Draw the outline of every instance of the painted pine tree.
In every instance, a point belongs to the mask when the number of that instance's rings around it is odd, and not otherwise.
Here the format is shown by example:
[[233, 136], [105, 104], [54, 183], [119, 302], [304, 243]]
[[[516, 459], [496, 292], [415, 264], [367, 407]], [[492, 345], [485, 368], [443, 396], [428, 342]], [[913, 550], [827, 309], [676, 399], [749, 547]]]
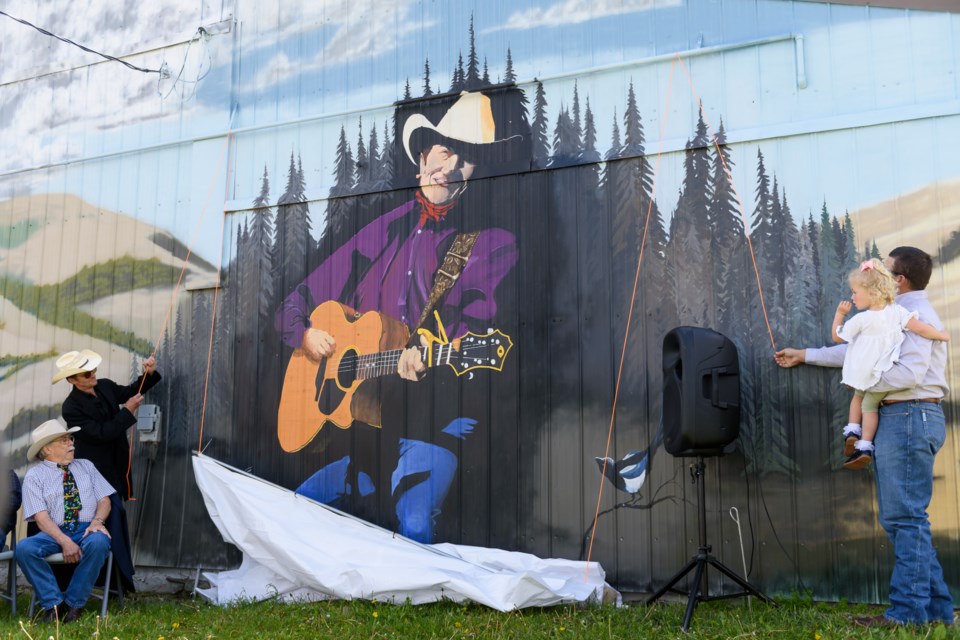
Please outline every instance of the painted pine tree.
[[820, 274], [822, 310], [819, 342], [829, 344], [831, 340], [831, 332], [832, 312], [843, 295], [841, 286], [841, 282], [845, 279], [838, 251], [838, 234], [833, 227], [833, 220], [830, 215], [825, 200], [822, 206], [818, 230], [820, 241], [820, 248], [819, 252], [821, 269]]
[[711, 199], [709, 139], [705, 122], [701, 113], [698, 119], [695, 135], [687, 142], [684, 157], [684, 175], [677, 207], [671, 219], [669, 252], [668, 257], [675, 275], [675, 292], [679, 323], [687, 325], [707, 326], [714, 317], [712, 306], [713, 297], [707, 294], [713, 283], [713, 257], [711, 253], [709, 214], [709, 204]]
[[383, 148], [378, 165], [373, 187], [375, 192], [385, 192], [389, 190], [394, 181], [394, 155], [391, 150], [395, 147], [394, 139], [389, 134], [388, 122], [385, 121], [383, 132]]
[[[777, 250], [775, 239], [776, 233], [773, 216], [773, 198], [769, 175], [766, 169], [762, 151], [758, 147], [757, 156], [757, 168], [756, 173], [757, 179], [755, 193], [755, 204], [751, 217], [751, 226], [750, 233], [758, 264], [762, 262]], [[765, 270], [761, 269], [761, 283], [765, 292], [775, 293], [774, 282], [775, 274], [770, 273]]]
[[454, 71], [451, 79], [450, 92], [459, 92], [465, 90], [466, 86], [466, 79], [463, 64], [463, 57], [461, 52], [458, 57], [458, 63]]
[[309, 207], [305, 198], [305, 188], [302, 171], [291, 151], [286, 188], [277, 202], [277, 208], [274, 243], [275, 253], [274, 270], [275, 290], [289, 292], [305, 277], [308, 264], [308, 248], [311, 242]]
[[736, 321], [735, 316], [738, 309], [734, 302], [735, 290], [743, 287], [742, 274], [735, 266], [734, 256], [745, 248], [745, 238], [742, 217], [732, 180], [733, 164], [722, 118], [711, 151], [711, 193], [708, 205], [708, 216], [715, 283], [713, 290], [713, 303], [715, 311], [715, 325], [718, 330], [737, 342], [732, 333]]
[[[767, 337], [772, 334], [775, 343], [780, 343], [787, 335], [786, 330], [789, 319], [789, 308], [792, 303], [788, 298], [786, 283], [796, 270], [796, 261], [799, 250], [799, 234], [793, 221], [785, 195], [781, 198], [778, 180], [774, 177], [770, 205], [771, 222], [768, 242], [769, 252], [761, 261], [761, 268], [770, 274], [774, 286], [772, 292], [765, 290], [766, 318], [764, 323]], [[768, 342], [757, 350], [757, 360], [763, 380], [768, 381], [761, 405], [763, 412], [763, 447], [758, 449], [759, 465], [764, 472], [779, 472], [791, 474], [797, 469], [785, 418], [786, 401], [790, 398], [782, 378], [772, 361], [773, 345]]]
[[270, 275], [273, 267], [272, 260], [273, 256], [272, 241], [274, 230], [273, 211], [269, 204], [270, 185], [267, 170], [265, 165], [259, 196], [253, 202], [252, 218], [249, 228], [248, 241], [240, 259], [245, 263], [244, 288], [244, 298], [253, 302], [253, 306], [256, 310], [258, 319], [258, 336], [264, 338], [264, 329], [272, 326], [273, 311], [278, 304]]
[[474, 21], [473, 15], [471, 15], [468, 32], [469, 38], [469, 44], [466, 74], [464, 78], [465, 90], [471, 90], [478, 88], [481, 82], [479, 59], [476, 48]]
[[384, 166], [385, 158], [390, 155], [388, 145], [381, 149], [378, 129], [375, 121], [370, 128], [368, 143], [368, 152], [370, 167], [368, 182], [371, 193], [377, 194], [388, 189], [390, 184], [389, 180], [384, 180]]
[[[584, 120], [584, 131], [580, 158], [582, 163], [577, 172], [578, 191], [577, 196], [578, 226], [582, 231], [585, 246], [590, 248], [583, 255], [583, 265], [587, 271], [600, 278], [607, 273], [607, 257], [609, 253], [606, 249], [608, 235], [605, 230], [605, 217], [601, 208], [603, 201], [600, 188], [600, 155], [596, 147], [597, 134], [588, 98], [586, 105]], [[596, 310], [595, 303], [588, 300], [586, 306], [591, 308], [591, 314]], [[587, 292], [589, 297], [598, 292]]]
[[[537, 81], [534, 105], [534, 115], [531, 126], [532, 140], [532, 155], [534, 168], [545, 168], [549, 162], [551, 151], [550, 143], [547, 134], [548, 125], [546, 112], [547, 102], [543, 84]], [[512, 68], [508, 51], [508, 69]]]
[[771, 275], [774, 285], [774, 296], [770, 302], [772, 314], [779, 318], [785, 317], [789, 303], [786, 294], [786, 280], [791, 277], [796, 268], [795, 262], [799, 243], [799, 235], [788, 205], [785, 190], [781, 196], [779, 184], [775, 175], [772, 193], [771, 212], [771, 228], [769, 265], [773, 270]]
[[[239, 290], [239, 300], [237, 306], [237, 334], [233, 339], [235, 346], [235, 368], [222, 370], [234, 372], [235, 389], [247, 389], [258, 380], [277, 380], [281, 372], [276, 356], [268, 346], [274, 339], [273, 322], [274, 310], [281, 304], [275, 293], [273, 277], [273, 243], [274, 228], [272, 209], [269, 202], [270, 188], [268, 170], [264, 167], [259, 195], [253, 200], [247, 224], [237, 251], [240, 278], [236, 285]], [[257, 420], [258, 424], [265, 424], [260, 412], [266, 400], [261, 393], [254, 394], [234, 393], [234, 420], [239, 421]], [[232, 319], [226, 316], [223, 323], [229, 324]]]
[[[514, 69], [511, 50], [508, 46], [506, 57], [506, 62], [505, 67], [504, 82], [512, 83], [516, 81], [517, 78]], [[538, 86], [542, 89], [542, 85], [538, 82]]]
[[[755, 278], [748, 297], [743, 323], [747, 330], [747, 338], [742, 345], [738, 345], [741, 367], [741, 425], [740, 444], [748, 461], [748, 467], [751, 472], [762, 474], [766, 472], [763, 448], [766, 434], [765, 413], [762, 406], [764, 402], [763, 355], [769, 352], [769, 343], [760, 342], [760, 336], [767, 336], [761, 294], [767, 296], [769, 276], [765, 271], [763, 257], [772, 250], [769, 245], [772, 236], [770, 184], [762, 152], [758, 148], [757, 161], [755, 199], [750, 235], [754, 256], [746, 255], [752, 261], [749, 271]], [[758, 272], [760, 285], [756, 284]]]
[[351, 193], [360, 194], [368, 193], [371, 185], [371, 163], [364, 140], [363, 131], [362, 116], [358, 123], [358, 128], [356, 152], [356, 159], [353, 167], [354, 173], [354, 185]]
[[857, 244], [853, 224], [848, 211], [845, 211], [844, 217], [842, 225], [843, 250], [841, 259], [846, 266], [845, 273], [857, 267], [861, 261], [857, 249]]
[[326, 224], [321, 234], [318, 246], [318, 260], [332, 253], [333, 249], [341, 243], [350, 226], [349, 218], [350, 202], [347, 196], [353, 192], [355, 181], [353, 152], [346, 139], [345, 127], [341, 127], [335, 158], [334, 171], [334, 181], [328, 193], [326, 216]]
[[569, 110], [561, 106], [553, 132], [553, 152], [549, 164], [549, 168], [557, 168], [569, 166], [575, 164], [582, 144], [574, 126]]
[[[422, 96], [427, 97], [433, 95], [433, 91], [431, 87], [429, 58], [425, 58], [423, 80], [423, 89]], [[406, 96], [405, 99], [409, 99], [410, 96]]]
[[574, 84], [572, 104], [571, 121], [573, 137], [576, 141], [578, 152], [576, 153], [577, 163], [583, 162], [583, 152], [585, 148], [583, 141], [583, 130], [581, 120], [581, 111], [578, 88], [578, 84], [575, 80]]

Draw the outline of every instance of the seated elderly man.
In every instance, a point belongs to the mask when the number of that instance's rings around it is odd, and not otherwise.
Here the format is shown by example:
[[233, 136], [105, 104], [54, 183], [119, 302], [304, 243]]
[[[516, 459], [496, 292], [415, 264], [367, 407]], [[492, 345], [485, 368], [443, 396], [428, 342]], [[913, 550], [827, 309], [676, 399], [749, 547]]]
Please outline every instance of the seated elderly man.
[[[17, 561], [23, 573], [33, 587], [42, 610], [40, 616], [43, 621], [52, 621], [58, 618], [65, 624], [78, 619], [110, 550], [110, 538], [105, 526], [111, 505], [109, 496], [115, 492], [113, 488], [88, 460], [74, 460], [73, 432], [80, 431], [79, 427], [66, 429], [59, 420], [48, 420], [32, 431], [27, 461], [40, 461], [27, 471], [22, 488], [24, 518], [37, 524], [41, 532], [19, 542], [16, 549]], [[45, 557], [61, 551], [66, 562], [77, 565], [65, 594], [61, 590]]]

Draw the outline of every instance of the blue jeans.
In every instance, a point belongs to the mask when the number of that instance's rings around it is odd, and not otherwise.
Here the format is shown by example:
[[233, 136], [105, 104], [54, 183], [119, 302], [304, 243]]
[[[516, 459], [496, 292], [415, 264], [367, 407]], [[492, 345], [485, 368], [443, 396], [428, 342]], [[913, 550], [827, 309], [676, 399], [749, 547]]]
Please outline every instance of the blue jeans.
[[884, 613], [889, 619], [902, 623], [953, 622], [953, 604], [932, 540], [927, 510], [932, 494], [934, 457], [945, 441], [945, 423], [943, 411], [938, 404], [909, 401], [880, 407], [880, 422], [875, 441], [875, 469], [880, 523], [890, 538], [896, 558], [890, 584], [890, 608]]
[[[456, 455], [443, 447], [422, 441], [402, 438], [399, 442], [399, 459], [391, 477], [391, 493], [397, 498], [395, 507], [401, 535], [423, 543], [432, 543], [434, 535], [436, 520], [441, 512], [440, 508], [451, 485], [458, 463]], [[297, 493], [331, 506], [339, 507], [344, 497], [351, 495], [354, 490], [350, 482], [349, 474], [351, 459], [347, 456], [327, 465], [315, 473], [296, 489]], [[358, 495], [367, 496], [376, 490], [368, 474], [358, 471], [356, 478]]]
[[80, 546], [82, 554], [65, 594], [60, 589], [51, 567], [43, 558], [62, 551], [60, 545], [46, 533], [41, 532], [17, 543], [16, 552], [17, 562], [25, 576], [34, 588], [37, 601], [43, 609], [49, 609], [65, 601], [69, 607], [81, 608], [86, 604], [95, 582], [111, 548], [111, 539], [99, 531], [83, 537], [89, 522], [82, 522], [77, 528], [76, 532], [70, 533], [61, 528], [64, 533]]
[[396, 503], [396, 513], [399, 523], [400, 534], [416, 541], [428, 544], [433, 542], [436, 520], [442, 512], [440, 508], [452, 483], [458, 463], [457, 456], [445, 448], [423, 441], [401, 438], [400, 443], [400, 458], [396, 469], [393, 473], [391, 491], [396, 496], [401, 482], [406, 478], [420, 479], [400, 493]]

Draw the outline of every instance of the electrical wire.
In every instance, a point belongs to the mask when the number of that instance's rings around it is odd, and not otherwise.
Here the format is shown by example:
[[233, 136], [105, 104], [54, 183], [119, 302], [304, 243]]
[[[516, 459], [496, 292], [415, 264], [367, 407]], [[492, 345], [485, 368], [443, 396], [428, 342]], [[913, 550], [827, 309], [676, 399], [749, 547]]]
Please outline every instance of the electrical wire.
[[133, 70], [148, 73], [161, 73], [160, 69], [148, 69], [136, 66], [118, 58], [97, 51], [75, 42], [67, 38], [60, 36], [20, 18], [11, 15], [1, 10], [0, 15], [3, 15], [15, 21], [30, 27], [45, 35], [52, 37], [77, 47], [85, 51], [102, 57], [108, 60], [117, 62]]
[[[158, 80], [157, 93], [163, 101], [176, 91], [182, 102], [188, 100], [195, 94], [196, 88], [193, 89], [194, 94], [188, 94], [185, 90], [182, 95], [177, 89], [178, 84], [191, 85], [196, 85], [207, 76], [213, 65], [212, 56], [207, 43], [208, 33], [200, 26], [197, 31], [187, 44], [186, 50], [179, 71], [173, 79], [169, 90], [164, 93], [161, 88], [164, 79], [169, 77], [169, 73], [165, 75], [162, 71]], [[183, 76], [193, 43], [200, 41], [203, 48], [201, 55], [206, 57], [206, 69], [202, 59], [197, 72], [197, 77], [193, 80], [184, 79]]]

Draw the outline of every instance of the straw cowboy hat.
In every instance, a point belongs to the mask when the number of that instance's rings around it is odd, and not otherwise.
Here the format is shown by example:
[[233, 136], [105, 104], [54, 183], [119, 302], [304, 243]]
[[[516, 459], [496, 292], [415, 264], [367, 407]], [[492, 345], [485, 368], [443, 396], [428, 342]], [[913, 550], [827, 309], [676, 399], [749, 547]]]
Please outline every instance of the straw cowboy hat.
[[[413, 154], [433, 144], [447, 144], [459, 149], [499, 144], [521, 140], [523, 136], [515, 135], [498, 138], [499, 132], [495, 121], [490, 97], [481, 93], [464, 91], [435, 126], [423, 113], [416, 113], [407, 118], [404, 124], [402, 136], [405, 151], [408, 158], [414, 165], [420, 164]], [[416, 135], [416, 144], [411, 149], [411, 143]]]
[[84, 372], [88, 372], [96, 369], [103, 359], [99, 354], [88, 349], [80, 351], [71, 351], [63, 354], [57, 359], [56, 364], [58, 371], [52, 378], [51, 383], [53, 384], [61, 380]]
[[31, 432], [31, 444], [28, 450], [27, 457], [28, 461], [35, 461], [37, 455], [44, 446], [61, 437], [75, 432], [80, 431], [80, 427], [72, 427], [67, 429], [61, 421], [57, 419], [52, 419], [43, 423]]

